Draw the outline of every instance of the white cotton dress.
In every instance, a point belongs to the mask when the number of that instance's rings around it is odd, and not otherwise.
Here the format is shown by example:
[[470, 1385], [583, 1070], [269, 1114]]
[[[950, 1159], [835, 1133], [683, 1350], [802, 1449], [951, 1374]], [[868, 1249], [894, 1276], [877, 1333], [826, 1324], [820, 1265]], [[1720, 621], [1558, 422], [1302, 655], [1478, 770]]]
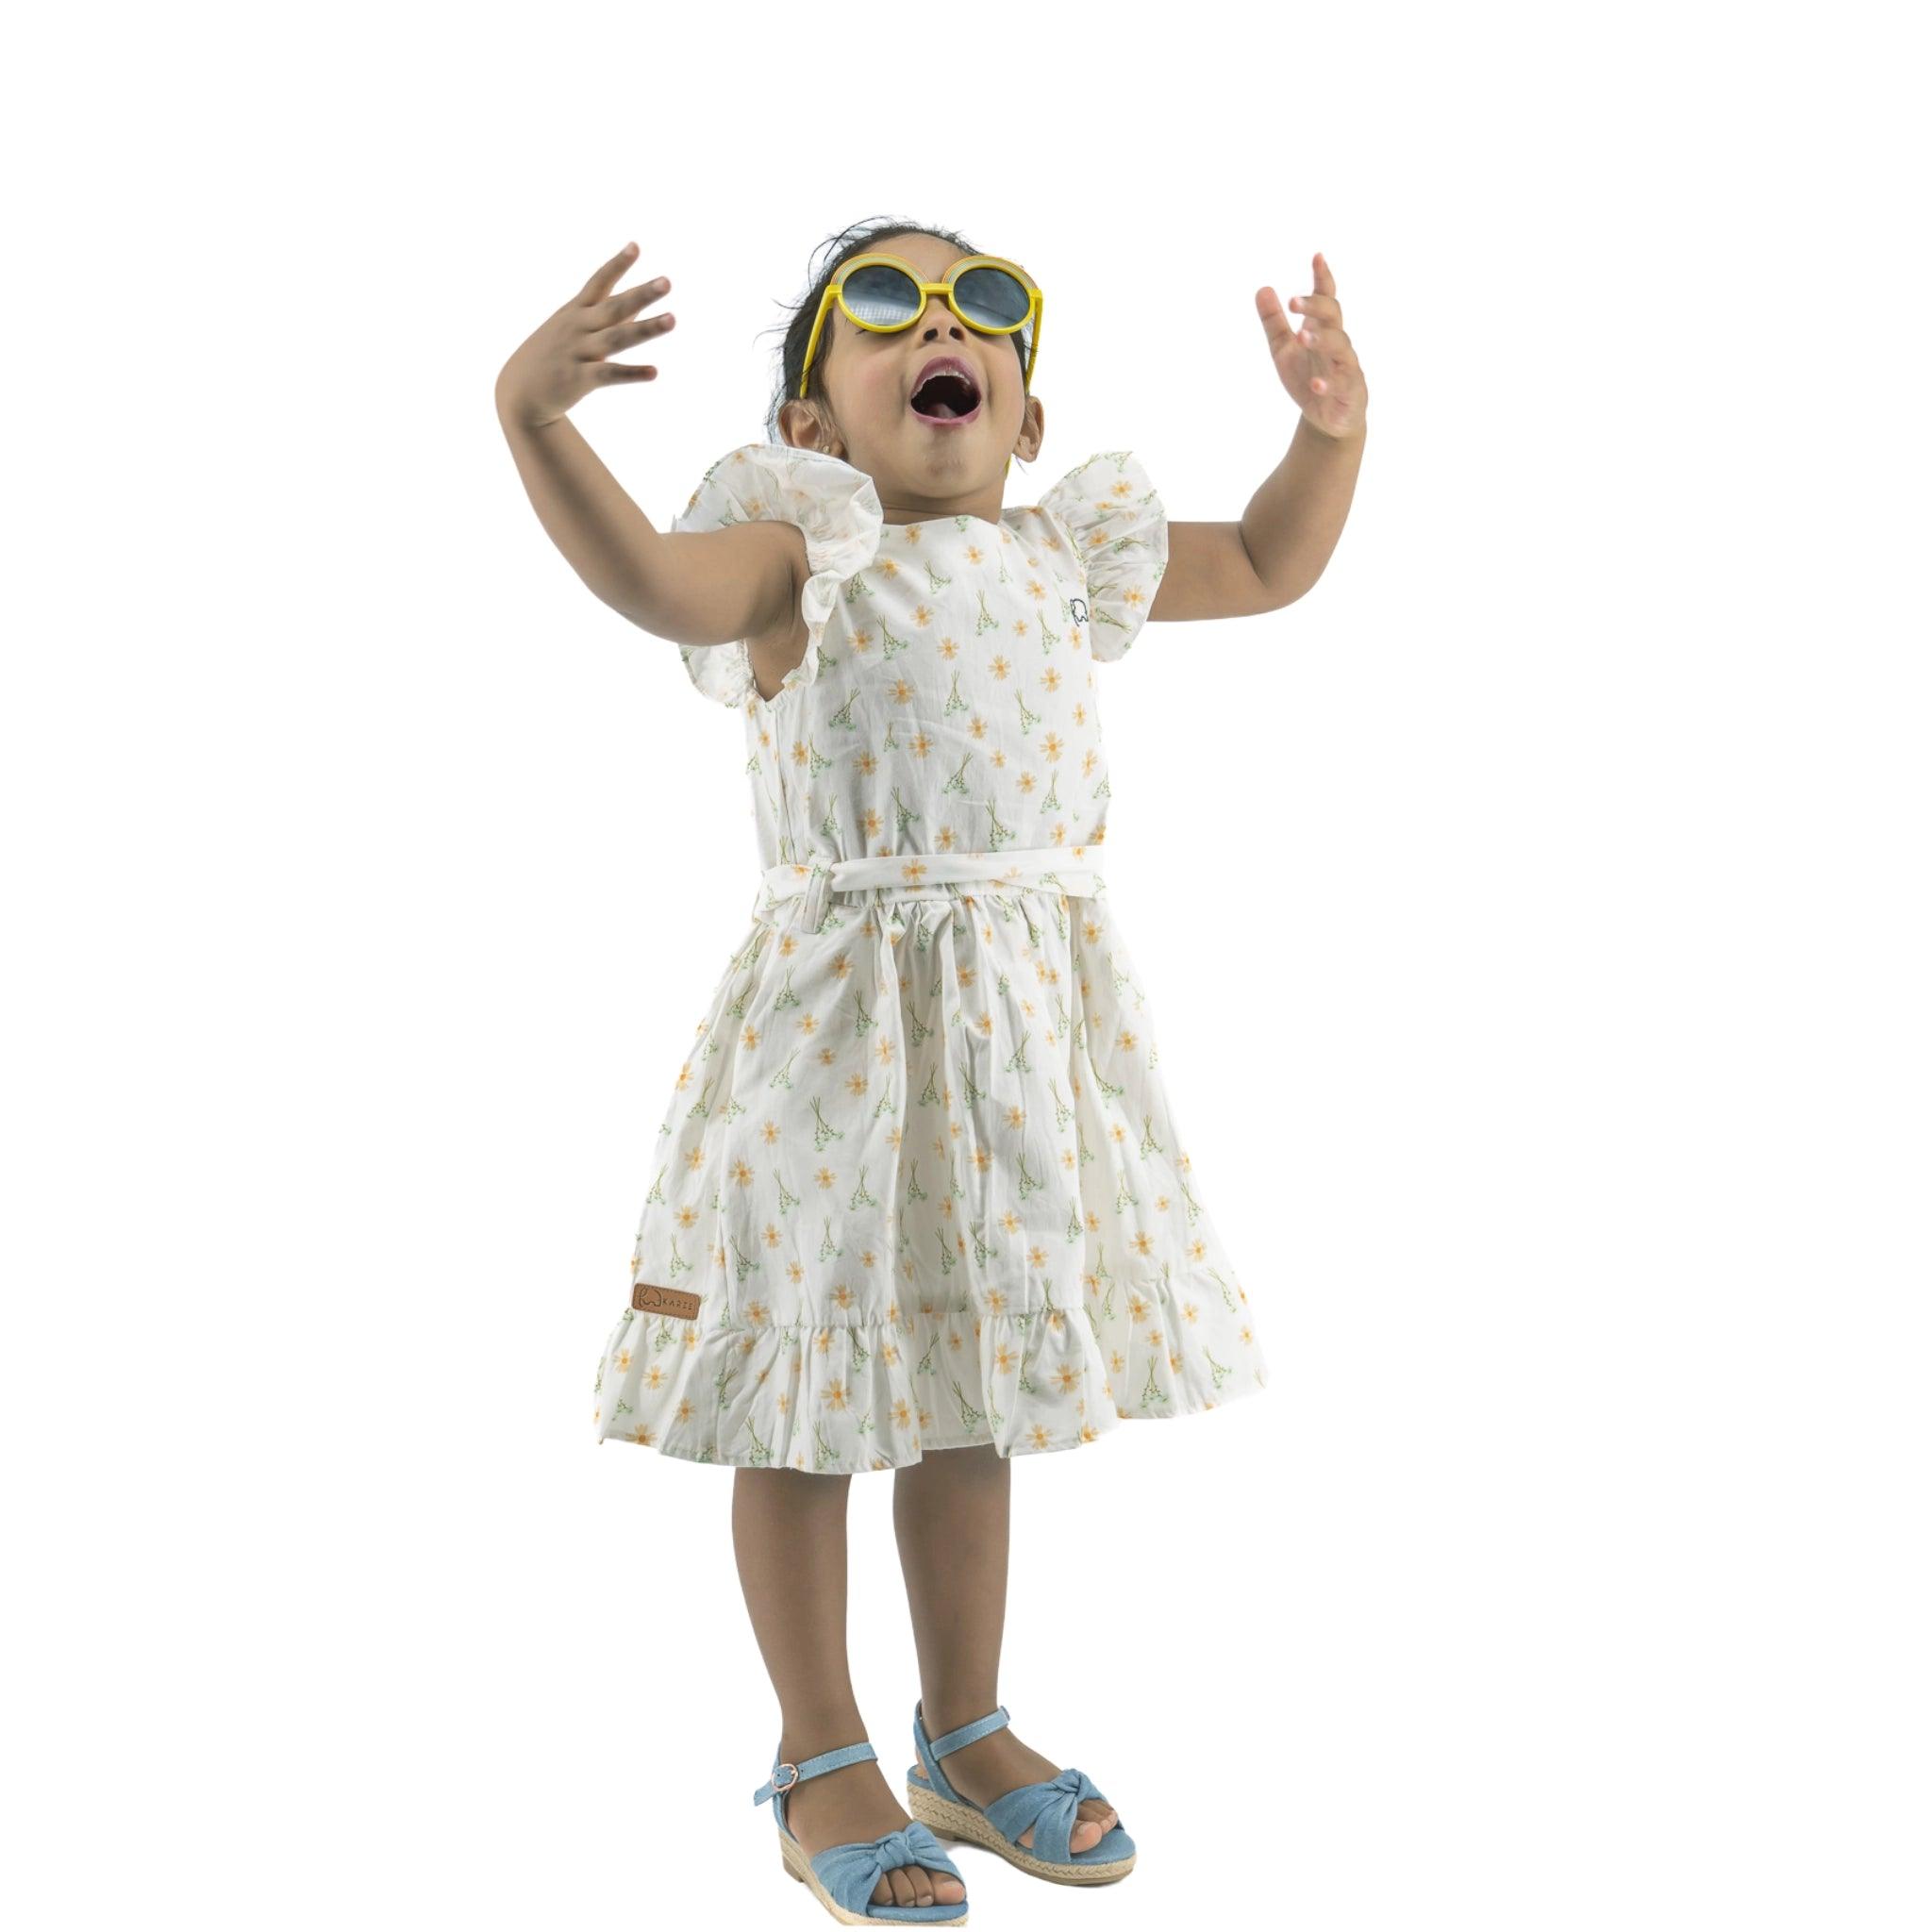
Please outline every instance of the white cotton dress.
[[1124, 658], [1145, 620], [1168, 557], [1165, 508], [1131, 451], [1095, 453], [1028, 508], [888, 525], [870, 476], [825, 454], [754, 442], [708, 469], [672, 531], [787, 520], [805, 532], [807, 654], [769, 701], [756, 691], [746, 643], [678, 648], [696, 691], [742, 713], [761, 877], [747, 928], [709, 997], [654, 1141], [625, 1307], [597, 1359], [594, 1434], [698, 1462], [845, 1474], [902, 1467], [937, 1449], [989, 1443], [1008, 1457], [1084, 1446], [1125, 1420], [1168, 1419], [1213, 1408], [1265, 1386], [1265, 1365], [1246, 1291], [1216, 1232], [1160, 1075], [1149, 998], [1124, 943], [1101, 874], [1109, 789], [1094, 663]]

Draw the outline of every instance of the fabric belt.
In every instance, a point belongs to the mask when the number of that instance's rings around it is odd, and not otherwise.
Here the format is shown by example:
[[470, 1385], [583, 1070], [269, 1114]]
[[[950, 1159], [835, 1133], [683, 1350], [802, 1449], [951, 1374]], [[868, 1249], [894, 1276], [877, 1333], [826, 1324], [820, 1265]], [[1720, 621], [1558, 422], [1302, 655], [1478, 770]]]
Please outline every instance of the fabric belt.
[[1096, 863], [1067, 847], [1021, 849], [1001, 853], [912, 853], [844, 858], [825, 863], [782, 863], [764, 870], [758, 912], [769, 915], [781, 901], [803, 894], [802, 924], [814, 933], [824, 926], [833, 894], [871, 894], [874, 900], [949, 896], [948, 886], [983, 881], [991, 890], [1053, 890], [1068, 896], [1098, 896], [1106, 888]]

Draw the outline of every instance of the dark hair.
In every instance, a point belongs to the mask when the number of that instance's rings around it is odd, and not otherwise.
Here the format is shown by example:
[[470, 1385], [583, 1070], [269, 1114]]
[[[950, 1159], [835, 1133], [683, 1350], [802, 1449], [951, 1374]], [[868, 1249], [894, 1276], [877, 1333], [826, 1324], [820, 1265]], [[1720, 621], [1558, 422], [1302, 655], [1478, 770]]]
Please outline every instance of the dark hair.
[[[963, 256], [981, 252], [950, 229], [880, 218], [848, 227], [820, 245], [836, 249], [787, 321], [780, 358], [780, 382], [768, 411], [766, 425], [771, 440], [783, 443], [778, 419], [785, 401], [798, 399], [808, 344], [824, 292], [845, 261], [873, 249], [882, 237], [916, 233], [944, 242]], [[811, 365], [806, 398], [822, 397], [822, 374], [831, 343], [832, 325], [829, 314]], [[1010, 334], [1024, 375], [1030, 356], [1032, 323]]]

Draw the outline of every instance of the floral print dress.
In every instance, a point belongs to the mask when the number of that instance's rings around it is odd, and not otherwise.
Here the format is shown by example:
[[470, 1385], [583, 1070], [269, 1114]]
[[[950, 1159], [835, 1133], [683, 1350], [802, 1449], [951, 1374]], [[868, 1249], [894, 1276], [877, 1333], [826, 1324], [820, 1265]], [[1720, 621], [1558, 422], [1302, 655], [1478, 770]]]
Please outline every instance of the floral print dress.
[[698, 1462], [846, 1474], [905, 1466], [932, 1450], [991, 1442], [1003, 1457], [1082, 1447], [1126, 1420], [1178, 1418], [1261, 1390], [1267, 1375], [1247, 1293], [1217, 1236], [1161, 1079], [1150, 1001], [1117, 923], [1101, 871], [1109, 790], [1095, 664], [1123, 658], [1144, 623], [1168, 556], [1165, 508], [1131, 451], [1095, 453], [1027, 508], [888, 525], [870, 476], [824, 453], [754, 442], [708, 469], [672, 531], [708, 531], [753, 519], [794, 522], [807, 540], [806, 655], [769, 700], [756, 691], [746, 643], [678, 648], [695, 691], [741, 713], [761, 874], [746, 928], [706, 1005], [646, 1161], [650, 1178], [629, 1265], [629, 1297], [596, 1361], [594, 1433]]

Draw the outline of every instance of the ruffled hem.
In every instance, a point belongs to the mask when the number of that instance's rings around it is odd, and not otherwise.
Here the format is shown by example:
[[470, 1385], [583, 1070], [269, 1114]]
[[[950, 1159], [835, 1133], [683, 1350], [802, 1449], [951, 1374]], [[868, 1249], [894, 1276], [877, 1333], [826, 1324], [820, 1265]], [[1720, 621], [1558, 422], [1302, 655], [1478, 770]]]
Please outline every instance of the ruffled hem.
[[721, 1288], [692, 1319], [625, 1309], [599, 1358], [592, 1422], [596, 1441], [629, 1441], [690, 1461], [847, 1474], [912, 1465], [928, 1451], [990, 1443], [1006, 1457], [1084, 1447], [1126, 1420], [1166, 1419], [1208, 1411], [1266, 1387], [1266, 1365], [1246, 1311], [1246, 1292], [1210, 1269], [1118, 1279], [1101, 1268], [1086, 1276], [1080, 1311], [1047, 1306], [1023, 1312], [962, 1300], [947, 1308], [925, 1297], [917, 1310], [870, 1322], [828, 1324], [714, 1320], [726, 1300]]
[[699, 692], [729, 707], [774, 706], [819, 675], [822, 636], [846, 580], [874, 561], [884, 525], [882, 505], [870, 475], [824, 452], [754, 442], [732, 451], [712, 465], [670, 529], [675, 533], [717, 530], [750, 521], [790, 522], [799, 526], [805, 537], [809, 573], [800, 599], [808, 640], [805, 654], [770, 700], [758, 693], [746, 641], [678, 648], [686, 672]]

